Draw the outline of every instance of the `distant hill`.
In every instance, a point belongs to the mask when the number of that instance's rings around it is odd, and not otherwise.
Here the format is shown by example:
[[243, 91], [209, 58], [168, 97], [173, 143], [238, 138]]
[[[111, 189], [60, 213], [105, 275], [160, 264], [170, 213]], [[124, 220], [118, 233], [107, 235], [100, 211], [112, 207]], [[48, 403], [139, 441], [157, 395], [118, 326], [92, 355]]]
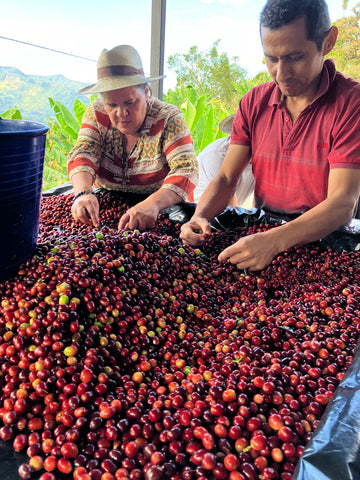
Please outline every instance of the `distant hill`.
[[16, 68], [0, 66], [0, 114], [5, 111], [15, 106], [19, 109], [24, 120], [30, 120], [45, 123], [47, 117], [54, 117], [54, 113], [49, 104], [48, 96], [64, 104], [72, 112], [73, 102], [77, 98], [88, 105], [90, 98], [76, 93], [87, 84], [81, 82], [70, 80], [61, 75], [44, 76], [32, 75], [26, 75]]

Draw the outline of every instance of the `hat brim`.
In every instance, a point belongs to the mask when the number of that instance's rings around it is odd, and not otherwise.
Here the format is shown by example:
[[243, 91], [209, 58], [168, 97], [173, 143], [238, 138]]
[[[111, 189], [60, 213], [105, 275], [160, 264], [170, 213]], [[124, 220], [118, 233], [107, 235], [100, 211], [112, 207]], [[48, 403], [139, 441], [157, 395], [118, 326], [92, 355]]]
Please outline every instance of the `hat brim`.
[[235, 118], [235, 114], [231, 114], [223, 119], [219, 124], [219, 129], [224, 133], [228, 135], [230, 135], [232, 131], [232, 127], [234, 118]]
[[148, 83], [160, 80], [166, 77], [165, 76], [153, 77], [148, 78], [141, 75], [133, 75], [129, 76], [114, 76], [106, 78], [101, 79], [95, 84], [90, 85], [81, 89], [78, 93], [83, 95], [90, 94], [104, 93], [105, 92], [119, 89]]

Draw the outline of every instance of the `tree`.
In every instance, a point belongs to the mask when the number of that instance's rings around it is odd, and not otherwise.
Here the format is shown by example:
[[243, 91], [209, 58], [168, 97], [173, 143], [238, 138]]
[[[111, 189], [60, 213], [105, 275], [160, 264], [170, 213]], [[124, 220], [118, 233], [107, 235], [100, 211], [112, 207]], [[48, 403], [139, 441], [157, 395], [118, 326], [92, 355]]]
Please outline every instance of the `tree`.
[[[339, 35], [335, 47], [329, 56], [334, 59], [338, 70], [347, 75], [360, 81], [360, 11], [360, 2], [353, 9], [354, 15], [343, 17], [335, 22], [334, 23], [339, 29]], [[347, 5], [347, 2], [344, 2], [344, 9]]]
[[181, 87], [190, 85], [197, 91], [199, 95], [204, 94], [211, 98], [217, 98], [230, 110], [235, 110], [239, 99], [233, 83], [241, 83], [247, 75], [247, 71], [239, 65], [239, 57], [234, 57], [230, 60], [227, 54], [218, 52], [219, 40], [213, 43], [212, 47], [203, 52], [199, 52], [197, 46], [192, 46], [187, 54], [172, 54], [168, 59], [169, 68], [174, 69], [177, 77], [177, 87]]
[[238, 63], [238, 57], [234, 57], [231, 62], [226, 53], [219, 54], [217, 49], [220, 39], [214, 43], [210, 49], [204, 52], [199, 52], [196, 46], [191, 47], [187, 54], [175, 54], [168, 59], [169, 67], [175, 69], [177, 77], [177, 83], [174, 90], [169, 89], [164, 96], [164, 101], [180, 107], [187, 121], [194, 144], [196, 154], [203, 150], [208, 144], [224, 135], [219, 129], [219, 123], [223, 118], [237, 110], [239, 99], [253, 87], [270, 80], [269, 74], [265, 71], [259, 74], [253, 79], [246, 79], [246, 71]]

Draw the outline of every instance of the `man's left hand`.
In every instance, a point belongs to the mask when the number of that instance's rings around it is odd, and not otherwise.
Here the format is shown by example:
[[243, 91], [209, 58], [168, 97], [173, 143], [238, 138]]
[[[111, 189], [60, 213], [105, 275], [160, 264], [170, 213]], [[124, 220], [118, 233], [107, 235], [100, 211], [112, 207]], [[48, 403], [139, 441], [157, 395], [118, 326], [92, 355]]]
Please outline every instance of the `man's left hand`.
[[228, 261], [236, 265], [240, 269], [247, 269], [253, 271], [261, 270], [270, 264], [274, 258], [279, 253], [279, 249], [275, 241], [270, 231], [268, 232], [262, 232], [240, 238], [236, 243], [228, 247], [221, 252], [218, 258], [219, 261]]

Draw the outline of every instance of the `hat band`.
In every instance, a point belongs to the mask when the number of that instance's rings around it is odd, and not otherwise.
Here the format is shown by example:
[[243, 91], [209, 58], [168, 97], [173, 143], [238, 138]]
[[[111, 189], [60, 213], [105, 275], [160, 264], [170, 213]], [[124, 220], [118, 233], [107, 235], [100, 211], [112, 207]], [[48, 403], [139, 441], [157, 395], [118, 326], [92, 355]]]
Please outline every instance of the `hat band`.
[[100, 67], [97, 71], [98, 75], [98, 79], [101, 79], [106, 77], [115, 76], [120, 76], [125, 75], [129, 76], [136, 75], [141, 74], [139, 75], [144, 75], [144, 73], [142, 69], [138, 69], [130, 66], [124, 65], [113, 65], [115, 66]]

